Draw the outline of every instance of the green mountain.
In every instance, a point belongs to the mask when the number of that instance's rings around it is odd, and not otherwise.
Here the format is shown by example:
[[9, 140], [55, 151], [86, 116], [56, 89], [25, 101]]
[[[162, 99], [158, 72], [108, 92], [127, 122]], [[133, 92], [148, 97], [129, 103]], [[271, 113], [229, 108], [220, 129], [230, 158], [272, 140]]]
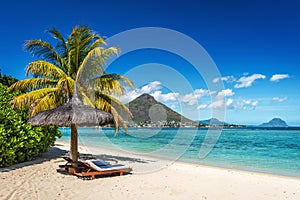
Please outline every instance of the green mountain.
[[264, 123], [258, 126], [261, 127], [288, 127], [287, 123], [283, 120], [279, 118], [273, 118], [272, 120], [266, 123]]
[[134, 116], [133, 122], [140, 122], [153, 121], [151, 122], [164, 121], [171, 122], [171, 121], [187, 123], [187, 122], [195, 124], [197, 123], [185, 117], [174, 111], [165, 105], [155, 100], [154, 97], [148, 94], [143, 94], [140, 96], [128, 103], [128, 107]]
[[218, 125], [229, 125], [225, 122], [222, 122], [216, 118], [210, 118], [212, 119], [204, 120], [200, 121], [201, 124], [205, 124]]

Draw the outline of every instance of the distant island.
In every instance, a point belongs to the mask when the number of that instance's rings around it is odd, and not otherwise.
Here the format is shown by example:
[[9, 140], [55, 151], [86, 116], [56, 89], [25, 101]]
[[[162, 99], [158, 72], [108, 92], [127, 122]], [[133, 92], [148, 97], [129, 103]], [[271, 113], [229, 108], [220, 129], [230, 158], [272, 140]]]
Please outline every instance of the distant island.
[[228, 123], [224, 122], [222, 122], [216, 118], [212, 118], [210, 119], [199, 121], [200, 124], [205, 124], [203, 125], [207, 124], [220, 125], [228, 125]]
[[278, 127], [282, 128], [285, 127], [289, 127], [285, 121], [279, 118], [274, 118], [268, 122], [264, 123], [258, 126], [261, 127], [267, 127], [271, 128], [274, 127]]
[[198, 127], [201, 128], [246, 128], [246, 126], [244, 125], [229, 124], [225, 122], [223, 122], [221, 121], [216, 118], [212, 118], [210, 119], [199, 121]]

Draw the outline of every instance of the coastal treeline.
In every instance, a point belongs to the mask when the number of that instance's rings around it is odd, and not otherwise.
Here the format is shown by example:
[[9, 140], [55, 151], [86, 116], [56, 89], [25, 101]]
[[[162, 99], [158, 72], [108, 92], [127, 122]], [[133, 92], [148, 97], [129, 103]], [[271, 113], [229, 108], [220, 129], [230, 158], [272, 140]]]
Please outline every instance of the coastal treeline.
[[6, 167], [16, 163], [32, 160], [36, 158], [40, 153], [45, 152], [52, 146], [53, 146], [56, 138], [61, 136], [61, 134], [57, 127], [53, 126], [45, 127], [33, 127], [27, 123], [28, 117], [28, 109], [20, 110], [12, 109], [9, 103], [14, 97], [21, 94], [21, 91], [16, 91], [8, 92], [7, 90], [8, 86], [18, 80], [10, 76], [2, 75], [0, 77], [0, 167]]

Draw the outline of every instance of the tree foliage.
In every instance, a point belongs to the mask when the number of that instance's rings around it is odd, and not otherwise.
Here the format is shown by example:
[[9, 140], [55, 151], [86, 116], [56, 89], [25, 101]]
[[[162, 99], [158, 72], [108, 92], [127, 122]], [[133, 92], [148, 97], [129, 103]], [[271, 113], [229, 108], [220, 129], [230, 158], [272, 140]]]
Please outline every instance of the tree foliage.
[[125, 105], [114, 97], [119, 97], [125, 93], [125, 86], [133, 87], [133, 83], [124, 76], [117, 74], [107, 74], [104, 69], [107, 59], [114, 55], [118, 55], [119, 49], [115, 47], [104, 48], [106, 44], [104, 38], [92, 31], [89, 27], [83, 26], [75, 26], [69, 36], [65, 38], [57, 29], [53, 28], [46, 31], [56, 40], [57, 44], [53, 46], [48, 42], [40, 40], [30, 40], [25, 42], [24, 48], [39, 59], [28, 64], [26, 70], [26, 74], [34, 77], [19, 81], [8, 88], [11, 90], [17, 89], [26, 93], [16, 97], [11, 101], [14, 108], [29, 108], [29, 115], [32, 116], [39, 112], [58, 107], [71, 100], [74, 94], [74, 86], [75, 82], [78, 87], [77, 92], [84, 104], [109, 112], [113, 115], [116, 129], [120, 125], [126, 129], [126, 125], [120, 113], [125, 113], [131, 117], [132, 115]]
[[0, 83], [7, 86], [10, 86], [14, 83], [18, 81], [19, 80], [11, 76], [6, 75], [2, 75], [1, 70], [0, 68]]
[[[48, 42], [40, 40], [30, 40], [25, 42], [24, 48], [39, 59], [29, 63], [26, 68], [26, 75], [30, 75], [30, 78], [16, 82], [9, 87], [9, 91], [19, 90], [25, 93], [12, 98], [11, 104], [14, 108], [21, 109], [28, 108], [28, 112], [30, 117], [35, 115], [40, 112], [59, 107], [71, 101], [73, 97], [79, 97], [85, 105], [103, 110], [112, 114], [114, 122], [116, 133], [121, 125], [126, 131], [127, 127], [122, 115], [123, 113], [132, 118], [132, 114], [124, 104], [116, 98], [124, 94], [126, 86], [133, 87], [133, 83], [127, 78], [118, 74], [107, 74], [104, 69], [107, 59], [114, 55], [118, 55], [119, 49], [116, 47], [105, 48], [105, 39], [97, 34], [88, 27], [84, 26], [74, 26], [71, 33], [65, 38], [57, 29], [53, 28], [46, 31], [58, 42], [53, 46]], [[78, 132], [75, 124], [71, 124], [71, 156], [74, 161], [77, 161], [78, 155]]]
[[9, 166], [16, 163], [32, 160], [38, 155], [43, 152], [47, 151], [52, 145], [53, 147], [56, 137], [61, 137], [61, 134], [57, 127], [52, 126], [46, 127], [35, 127], [31, 126], [27, 123], [28, 115], [26, 110], [16, 110], [12, 109], [9, 103], [14, 96], [20, 95], [20, 91], [7, 92], [7, 86], [0, 83], [0, 167]]

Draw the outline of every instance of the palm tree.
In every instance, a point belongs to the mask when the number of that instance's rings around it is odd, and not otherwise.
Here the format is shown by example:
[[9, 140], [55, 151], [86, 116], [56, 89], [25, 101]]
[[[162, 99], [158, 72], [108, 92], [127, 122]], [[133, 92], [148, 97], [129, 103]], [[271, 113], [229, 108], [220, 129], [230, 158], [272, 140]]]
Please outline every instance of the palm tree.
[[[103, 67], [108, 59], [113, 55], [118, 55], [119, 49], [115, 47], [104, 48], [105, 42], [104, 38], [92, 31], [89, 27], [83, 26], [76, 26], [72, 28], [72, 33], [65, 39], [57, 29], [53, 28], [46, 31], [58, 42], [54, 48], [50, 43], [40, 40], [30, 40], [25, 42], [24, 48], [32, 54], [40, 59], [29, 63], [26, 68], [26, 76], [31, 75], [32, 77], [17, 82], [10, 86], [9, 90], [17, 89], [23, 91], [24, 93], [14, 98], [11, 103], [14, 108], [24, 109], [25, 108], [29, 110], [29, 116], [33, 116], [40, 112], [58, 107], [65, 104], [71, 100], [74, 95], [79, 96], [83, 103], [89, 106], [103, 110], [112, 114], [114, 121], [116, 134], [119, 126], [127, 129], [126, 125], [122, 117], [124, 113], [132, 118], [132, 114], [124, 104], [116, 98], [124, 94], [126, 85], [133, 88], [133, 83], [125, 77], [119, 74], [107, 74]], [[72, 134], [77, 131], [77, 127], [71, 126]], [[77, 160], [77, 154], [71, 156]], [[71, 140], [71, 151], [73, 142]], [[78, 88], [75, 92], [74, 88]]]

